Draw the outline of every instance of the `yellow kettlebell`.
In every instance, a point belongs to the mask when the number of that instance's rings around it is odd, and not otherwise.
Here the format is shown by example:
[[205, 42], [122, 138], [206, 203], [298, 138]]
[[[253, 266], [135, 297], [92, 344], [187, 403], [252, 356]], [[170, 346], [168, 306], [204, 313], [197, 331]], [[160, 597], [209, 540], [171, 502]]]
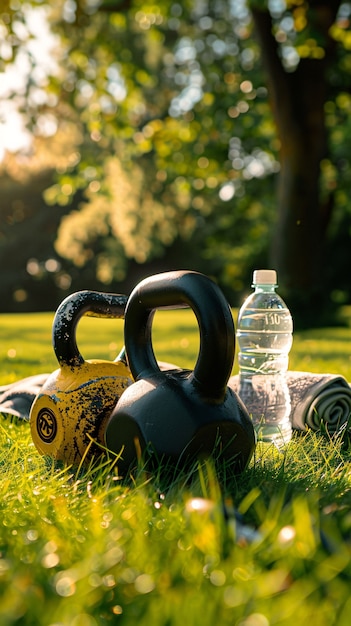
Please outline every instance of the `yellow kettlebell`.
[[122, 393], [133, 380], [122, 350], [116, 361], [98, 360], [84, 360], [77, 346], [76, 337], [76, 330], [78, 322], [84, 315], [109, 318], [123, 318], [128, 296], [84, 290], [73, 293], [62, 302], [56, 312], [53, 323], [52, 337], [54, 351], [60, 367], [50, 375], [32, 404], [30, 415], [30, 425], [33, 442], [40, 453], [73, 465], [79, 464], [82, 460], [86, 461], [103, 453], [99, 444], [104, 445], [104, 433], [107, 420]]

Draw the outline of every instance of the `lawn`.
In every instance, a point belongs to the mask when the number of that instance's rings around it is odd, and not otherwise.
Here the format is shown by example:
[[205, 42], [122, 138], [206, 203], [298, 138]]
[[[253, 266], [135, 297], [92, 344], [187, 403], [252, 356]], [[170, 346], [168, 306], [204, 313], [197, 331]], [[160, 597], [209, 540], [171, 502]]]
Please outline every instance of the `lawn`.
[[[338, 440], [332, 441], [318, 434], [296, 435], [282, 452], [271, 445], [259, 443], [247, 471], [221, 488], [210, 462], [199, 464], [190, 475], [180, 475], [169, 485], [165, 485], [161, 474], [150, 475], [141, 470], [128, 481], [121, 479], [113, 463], [83, 469], [66, 467], [40, 456], [32, 443], [28, 424], [13, 422], [0, 416], [0, 626], [96, 626], [112, 624], [127, 626], [248, 626], [293, 625], [348, 626], [350, 622], [351, 546], [351, 452]], [[0, 315], [0, 341], [1, 385], [34, 374], [53, 371], [57, 366], [51, 344], [52, 314]], [[290, 362], [291, 370], [338, 373], [351, 380], [351, 314], [345, 309], [347, 327], [295, 333]], [[198, 352], [197, 324], [191, 311], [157, 312], [154, 325], [154, 345], [157, 358], [192, 368]], [[84, 318], [78, 326], [78, 345], [85, 358], [115, 358], [123, 344], [122, 322]]]

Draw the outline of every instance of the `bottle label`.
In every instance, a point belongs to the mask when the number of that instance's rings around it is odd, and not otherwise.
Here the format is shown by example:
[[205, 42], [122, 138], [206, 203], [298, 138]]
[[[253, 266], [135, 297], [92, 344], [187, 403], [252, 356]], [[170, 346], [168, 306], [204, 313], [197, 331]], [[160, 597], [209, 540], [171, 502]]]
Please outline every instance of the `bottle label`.
[[293, 327], [291, 316], [288, 310], [280, 309], [269, 309], [247, 308], [242, 313], [238, 321], [238, 331], [239, 333], [244, 330], [247, 332], [256, 331], [270, 331], [275, 330], [281, 332], [281, 331], [292, 333]]
[[265, 316], [265, 324], [274, 326], [278, 326], [283, 325], [285, 320], [282, 319], [281, 313], [275, 312], [271, 312], [269, 313], [265, 313], [264, 318]]

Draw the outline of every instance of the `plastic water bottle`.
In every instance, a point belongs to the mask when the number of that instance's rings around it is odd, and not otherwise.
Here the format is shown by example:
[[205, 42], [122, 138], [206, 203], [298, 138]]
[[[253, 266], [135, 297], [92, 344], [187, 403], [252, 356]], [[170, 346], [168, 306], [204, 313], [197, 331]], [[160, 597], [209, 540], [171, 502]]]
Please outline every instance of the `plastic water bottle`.
[[276, 293], [277, 283], [277, 275], [275, 270], [256, 270], [253, 275], [254, 292], [246, 299], [239, 312], [237, 327], [237, 338], [239, 349], [239, 394], [252, 417], [258, 440], [273, 441], [279, 446], [284, 445], [291, 437], [290, 408], [290, 397], [286, 379], [289, 355], [292, 344], [293, 321], [289, 310], [282, 298]]

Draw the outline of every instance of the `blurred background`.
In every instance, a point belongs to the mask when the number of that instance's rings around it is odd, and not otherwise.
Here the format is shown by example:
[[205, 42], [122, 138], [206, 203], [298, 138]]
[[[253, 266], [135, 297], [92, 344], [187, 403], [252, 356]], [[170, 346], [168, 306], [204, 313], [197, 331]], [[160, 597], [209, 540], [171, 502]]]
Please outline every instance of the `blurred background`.
[[194, 269], [208, 274], [219, 284], [232, 306], [239, 306], [250, 289], [253, 269], [267, 267], [278, 270], [279, 291], [292, 311], [296, 328], [337, 323], [339, 307], [351, 303], [351, 246], [350, 157], [351, 135], [351, 2], [319, 0], [186, 0], [182, 3], [162, 0], [155, 4], [138, 0], [58, 0], [54, 3], [40, 1], [0, 0], [0, 312], [53, 310], [70, 292], [88, 288], [127, 294], [143, 276], [170, 269]]

